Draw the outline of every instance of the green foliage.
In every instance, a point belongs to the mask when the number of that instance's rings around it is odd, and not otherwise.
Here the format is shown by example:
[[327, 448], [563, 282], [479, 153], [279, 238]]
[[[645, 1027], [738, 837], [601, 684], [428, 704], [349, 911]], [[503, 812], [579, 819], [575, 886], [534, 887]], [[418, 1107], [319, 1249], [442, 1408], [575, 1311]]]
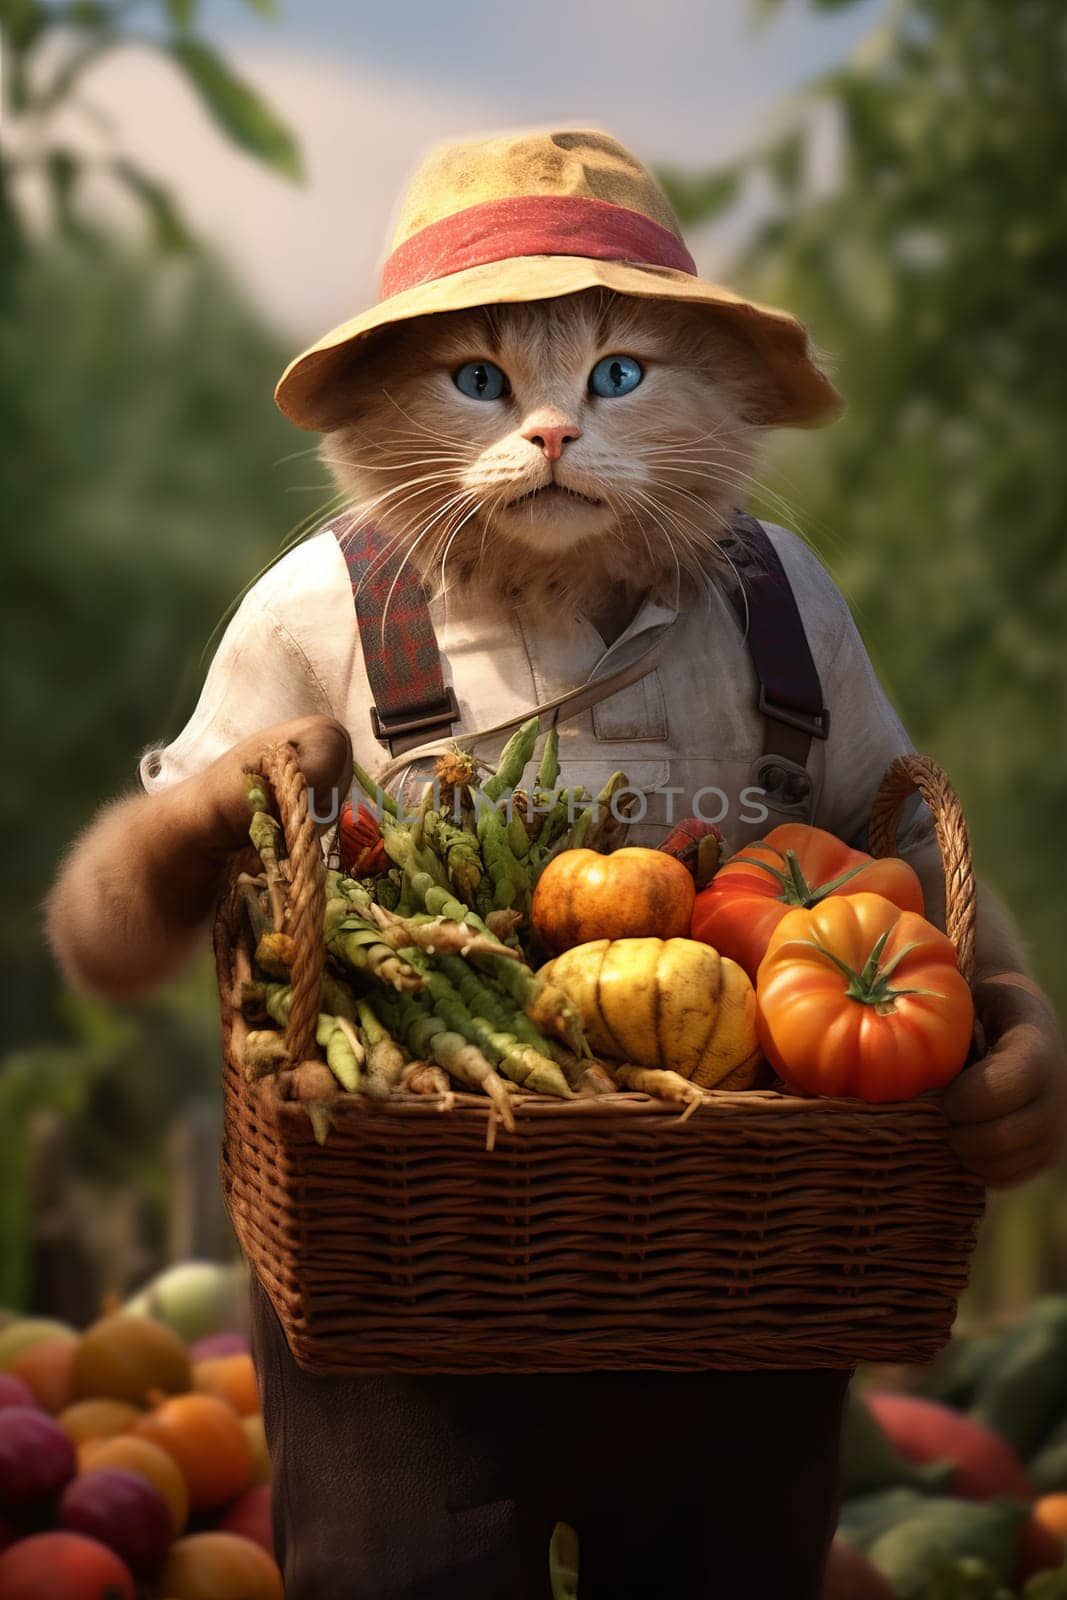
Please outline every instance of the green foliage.
[[57, 1018], [66, 1030], [62, 1041], [39, 1043], [8, 1052], [0, 1060], [0, 1226], [6, 1245], [0, 1256], [0, 1306], [19, 1306], [26, 1303], [28, 1256], [25, 1248], [30, 1226], [27, 1130], [35, 1111], [59, 1111], [77, 1130], [80, 1175], [99, 1193], [119, 1184], [136, 1183], [162, 1214], [166, 1199], [161, 1158], [162, 1132], [193, 1093], [215, 1096], [218, 1075], [216, 1005], [210, 963], [200, 960], [176, 983], [144, 1003], [121, 1010], [79, 997], [64, 996], [57, 1005]]
[[0, 492], [11, 532], [3, 547], [0, 624], [18, 670], [9, 676], [2, 729], [13, 771], [0, 796], [0, 828], [6, 844], [5, 914], [0, 923], [0, 987], [8, 1055], [0, 1065], [0, 1303], [16, 1303], [25, 1268], [20, 1177], [27, 1116], [37, 1106], [58, 1102], [77, 1119], [79, 1151], [88, 1177], [104, 1184], [122, 1169], [161, 1201], [159, 1165], [164, 1131], [175, 1108], [196, 1091], [216, 1095], [219, 1069], [217, 1007], [209, 963], [153, 1001], [118, 1013], [68, 1006], [42, 936], [40, 906], [62, 852], [107, 796], [136, 787], [135, 761], [143, 747], [177, 733], [192, 707], [204, 672], [203, 650], [219, 617], [258, 568], [277, 552], [293, 524], [322, 505], [325, 480], [273, 406], [270, 392], [285, 356], [217, 267], [184, 258], [165, 264], [101, 249], [39, 251], [16, 278], [13, 315], [0, 324]]
[[[165, 252], [190, 249], [193, 241], [171, 194], [126, 153], [88, 159], [74, 149], [56, 146], [49, 136], [51, 119], [66, 110], [91, 111], [81, 98], [82, 78], [103, 58], [120, 45], [139, 43], [164, 50], [193, 88], [215, 123], [233, 142], [290, 181], [302, 177], [299, 149], [287, 127], [252, 87], [237, 77], [213, 47], [190, 32], [198, 14], [198, 0], [162, 0], [163, 19], [172, 31], [161, 43], [153, 36], [140, 37], [126, 26], [126, 13], [137, 8], [138, 0], [72, 0], [66, 4], [45, 4], [43, 0], [0, 0], [0, 16], [5, 32], [4, 70], [7, 107], [16, 127], [31, 134], [19, 156], [0, 158], [0, 246], [0, 292], [8, 300], [10, 275], [28, 242], [16, 201], [18, 183], [28, 169], [36, 169], [45, 180], [57, 229], [69, 240], [91, 244], [96, 235], [76, 209], [77, 192], [87, 172], [105, 170], [142, 204], [154, 244]], [[277, 14], [273, 0], [245, 0], [251, 8], [270, 20]]]
[[186, 37], [177, 37], [169, 42], [169, 53], [178, 63], [219, 126], [239, 145], [286, 177], [297, 180], [302, 174], [298, 148], [290, 133], [253, 89], [236, 76], [215, 51], [203, 42]]

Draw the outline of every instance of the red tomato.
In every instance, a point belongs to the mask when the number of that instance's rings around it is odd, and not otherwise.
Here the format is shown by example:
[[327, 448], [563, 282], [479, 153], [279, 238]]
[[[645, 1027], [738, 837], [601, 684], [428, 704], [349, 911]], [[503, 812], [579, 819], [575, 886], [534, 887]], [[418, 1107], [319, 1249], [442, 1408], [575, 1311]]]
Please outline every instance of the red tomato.
[[832, 897], [811, 908], [788, 911], [773, 934], [757, 974], [758, 1030], [763, 1051], [787, 1084], [806, 1093], [854, 1097], [873, 1102], [904, 1100], [946, 1084], [962, 1068], [972, 1037], [974, 1009], [969, 987], [959, 973], [951, 941], [925, 919], [874, 893]]
[[882, 895], [903, 909], [922, 915], [925, 908], [920, 880], [912, 868], [899, 858], [878, 859], [850, 848], [828, 831], [802, 824], [785, 824], [774, 829], [763, 839], [745, 847], [722, 866], [706, 889], [696, 897], [689, 936], [712, 946], [741, 965], [753, 981], [773, 931], [792, 908], [814, 906], [828, 897], [868, 892]]
[[354, 812], [351, 802], [347, 801], [342, 806], [339, 821], [338, 845], [342, 868], [348, 874], [360, 877], [377, 876], [388, 871], [390, 864], [377, 820], [370, 808], [361, 802]]

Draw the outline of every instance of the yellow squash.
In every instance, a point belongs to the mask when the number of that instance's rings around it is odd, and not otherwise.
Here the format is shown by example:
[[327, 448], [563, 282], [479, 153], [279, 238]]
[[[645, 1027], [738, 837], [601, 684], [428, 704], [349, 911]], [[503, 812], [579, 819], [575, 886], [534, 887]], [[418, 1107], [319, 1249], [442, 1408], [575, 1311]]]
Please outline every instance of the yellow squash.
[[664, 940], [654, 938], [604, 939], [576, 946], [546, 964], [539, 975], [565, 991], [578, 1011], [588, 1041], [597, 1054], [646, 1067], [669, 1068], [703, 1088], [745, 1089], [755, 1081], [760, 1057], [756, 1027], [756, 1002], [753, 986], [741, 967], [705, 944], [681, 937]]

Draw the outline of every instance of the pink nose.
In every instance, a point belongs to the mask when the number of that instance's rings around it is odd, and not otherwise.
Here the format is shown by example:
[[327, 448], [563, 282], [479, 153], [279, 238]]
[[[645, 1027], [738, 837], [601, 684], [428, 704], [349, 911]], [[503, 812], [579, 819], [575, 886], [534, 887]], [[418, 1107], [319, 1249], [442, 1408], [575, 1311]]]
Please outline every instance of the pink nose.
[[551, 422], [546, 418], [534, 417], [523, 431], [523, 437], [542, 450], [546, 458], [550, 461], [560, 460], [564, 445], [574, 441], [581, 436], [581, 429], [571, 421]]

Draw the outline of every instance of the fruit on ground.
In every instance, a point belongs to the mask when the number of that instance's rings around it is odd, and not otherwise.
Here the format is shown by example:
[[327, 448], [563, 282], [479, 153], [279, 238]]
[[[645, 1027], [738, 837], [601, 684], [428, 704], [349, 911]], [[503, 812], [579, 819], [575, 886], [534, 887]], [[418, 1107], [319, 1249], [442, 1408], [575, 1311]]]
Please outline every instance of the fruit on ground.
[[274, 1546], [271, 1513], [271, 1493], [269, 1485], [258, 1485], [247, 1490], [227, 1510], [220, 1523], [220, 1529], [249, 1539], [261, 1546], [269, 1555], [274, 1556]]
[[76, 1458], [73, 1444], [56, 1422], [38, 1409], [9, 1408], [0, 1413], [0, 1512], [16, 1514], [56, 1495], [73, 1476], [76, 1470]]
[[971, 1041], [974, 1012], [971, 991], [958, 969], [950, 940], [923, 917], [902, 910], [880, 895], [863, 893], [826, 899], [812, 909], [787, 912], [772, 936], [757, 975], [759, 1037], [766, 1055], [786, 1083], [801, 1093], [853, 1097], [872, 1102], [901, 1101], [947, 1084], [962, 1068]]
[[656, 850], [630, 846], [605, 854], [586, 849], [566, 850], [549, 862], [539, 877], [532, 901], [532, 922], [543, 944], [553, 955], [594, 940], [645, 937], [665, 939], [687, 935], [695, 892], [692, 875], [676, 858]]
[[896, 858], [877, 859], [850, 848], [830, 832], [803, 824], [786, 824], [772, 830], [764, 839], [746, 846], [721, 867], [709, 885], [695, 899], [690, 936], [711, 945], [740, 964], [754, 981], [771, 936], [786, 913], [798, 907], [809, 909], [828, 897], [868, 892], [880, 894], [902, 908], [922, 915], [925, 906], [920, 880], [909, 864]]
[[839, 1536], [832, 1541], [825, 1570], [822, 1600], [894, 1600], [894, 1592], [888, 1582], [863, 1554], [847, 1541]]
[[37, 1343], [52, 1341], [65, 1335], [72, 1339], [77, 1337], [75, 1331], [66, 1324], [50, 1319], [30, 1319], [22, 1318], [10, 1323], [0, 1331], [0, 1371], [8, 1371], [22, 1353]]
[[281, 1575], [275, 1562], [253, 1542], [237, 1535], [223, 1532], [205, 1532], [187, 1536], [172, 1545], [156, 1580], [159, 1593], [177, 1600], [284, 1600]]
[[59, 1519], [62, 1527], [98, 1540], [116, 1552], [136, 1575], [146, 1575], [159, 1565], [171, 1542], [173, 1530], [170, 1510], [159, 1491], [140, 1475], [121, 1468], [105, 1467], [73, 1480], [67, 1487], [60, 1502]]
[[952, 1493], [969, 1499], [984, 1500], [1005, 1496], [1031, 1499], [1033, 1491], [1024, 1467], [1012, 1447], [985, 1426], [939, 1403], [916, 1396], [887, 1392], [868, 1391], [865, 1396], [869, 1409], [901, 1455], [917, 1464], [945, 1461], [953, 1462]]
[[133, 1433], [156, 1444], [171, 1454], [184, 1474], [192, 1509], [208, 1509], [227, 1504], [249, 1487], [252, 1469], [251, 1449], [240, 1419], [229, 1404], [210, 1395], [186, 1394], [166, 1400], [138, 1422]]
[[1057, 1570], [1063, 1566], [1065, 1557], [1065, 1541], [1038, 1516], [1035, 1505], [1019, 1532], [1016, 1548], [1016, 1562], [1013, 1579], [1019, 1589], [1039, 1573]]
[[29, 1387], [39, 1405], [51, 1414], [56, 1415], [65, 1409], [75, 1398], [73, 1390], [73, 1362], [78, 1343], [75, 1339], [65, 1336], [36, 1343], [21, 1353], [10, 1370]]
[[29, 1388], [20, 1378], [8, 1373], [0, 1373], [0, 1410], [12, 1407], [39, 1409], [38, 1403]]
[[748, 1088], [755, 1079], [759, 1064], [755, 991], [739, 965], [720, 956], [710, 947], [687, 938], [599, 940], [567, 951], [541, 969], [541, 976], [564, 991], [576, 1008], [589, 1043], [597, 1054], [646, 1067], [672, 1069], [701, 1087]]
[[228, 1403], [242, 1416], [254, 1415], [260, 1411], [260, 1401], [252, 1359], [249, 1354], [243, 1353], [198, 1362], [193, 1369], [193, 1387], [196, 1392], [212, 1394]]
[[80, 1398], [113, 1398], [144, 1406], [153, 1392], [178, 1393], [188, 1390], [191, 1384], [191, 1366], [185, 1345], [172, 1329], [149, 1318], [119, 1313], [99, 1320], [82, 1337], [74, 1358], [73, 1375], [75, 1394]]
[[249, 1343], [245, 1336], [237, 1332], [221, 1332], [199, 1339], [190, 1347], [189, 1354], [194, 1366], [202, 1361], [249, 1352]]
[[1033, 1515], [1038, 1522], [1058, 1537], [1062, 1544], [1067, 1544], [1067, 1492], [1058, 1492], [1042, 1496], [1036, 1502], [1033, 1508]]
[[56, 1420], [77, 1447], [90, 1440], [107, 1438], [127, 1432], [144, 1414], [143, 1409], [124, 1401], [105, 1399], [77, 1401], [60, 1413]]
[[272, 1471], [262, 1415], [258, 1415], [242, 1418], [242, 1426], [249, 1444], [252, 1463], [251, 1482], [254, 1486], [271, 1482]]
[[79, 1450], [79, 1470], [85, 1477], [101, 1469], [122, 1469], [139, 1475], [160, 1494], [168, 1507], [172, 1535], [177, 1536], [184, 1529], [189, 1513], [189, 1495], [184, 1476], [173, 1456], [149, 1440], [130, 1436], [119, 1436], [115, 1438], [91, 1441]]
[[234, 1266], [224, 1266], [214, 1262], [194, 1261], [180, 1263], [161, 1272], [127, 1302], [123, 1309], [127, 1313], [156, 1319], [170, 1327], [188, 1344], [214, 1333], [234, 1321], [244, 1301], [248, 1282], [247, 1268], [241, 1263]]
[[136, 1600], [134, 1580], [129, 1569], [114, 1552], [96, 1540], [68, 1531], [42, 1533], [19, 1540], [0, 1556], [0, 1597], [4, 1600]]

